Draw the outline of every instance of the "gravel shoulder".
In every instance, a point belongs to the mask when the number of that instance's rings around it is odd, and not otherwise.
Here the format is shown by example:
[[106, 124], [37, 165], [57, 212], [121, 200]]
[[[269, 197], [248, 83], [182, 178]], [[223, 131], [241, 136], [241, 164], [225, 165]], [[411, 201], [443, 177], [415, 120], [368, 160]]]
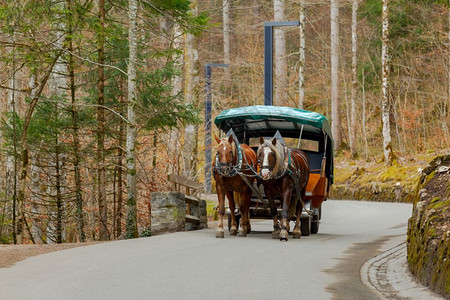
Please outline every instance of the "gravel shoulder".
[[[54, 244], [15, 244], [0, 245], [0, 268], [6, 268], [12, 266], [18, 262], [30, 257], [48, 253], [58, 251], [79, 247], [87, 246], [92, 245], [99, 243], [103, 243], [105, 242], [94, 241], [96, 242], [76, 243]], [[216, 228], [218, 221], [208, 221], [208, 228]], [[224, 225], [228, 225], [226, 219], [224, 221]]]
[[51, 252], [63, 250], [83, 246], [87, 246], [99, 243], [100, 242], [87, 242], [85, 243], [78, 243], [56, 244], [32, 244], [10, 245], [0, 245], [0, 268], [10, 267], [16, 263], [29, 257], [35, 256]]

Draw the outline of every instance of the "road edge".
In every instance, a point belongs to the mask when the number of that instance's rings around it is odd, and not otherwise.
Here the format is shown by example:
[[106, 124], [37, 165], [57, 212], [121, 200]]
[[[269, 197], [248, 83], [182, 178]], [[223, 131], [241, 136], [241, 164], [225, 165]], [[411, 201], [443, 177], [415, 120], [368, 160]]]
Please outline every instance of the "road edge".
[[425, 286], [417, 282], [409, 270], [406, 258], [407, 250], [405, 241], [395, 246], [368, 260], [361, 268], [360, 273], [362, 282], [380, 299], [390, 299], [401, 300], [405, 299], [430, 300], [441, 300], [445, 298], [435, 293]]

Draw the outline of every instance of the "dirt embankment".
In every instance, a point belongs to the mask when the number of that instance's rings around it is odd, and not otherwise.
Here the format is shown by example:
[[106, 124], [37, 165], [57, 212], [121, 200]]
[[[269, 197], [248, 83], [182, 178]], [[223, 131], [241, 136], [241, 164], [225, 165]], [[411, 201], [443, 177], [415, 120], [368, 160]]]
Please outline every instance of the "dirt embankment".
[[408, 252], [408, 263], [411, 271], [421, 283], [430, 287], [431, 289], [450, 300], [450, 154], [435, 158], [426, 169], [423, 170], [423, 174], [414, 195], [414, 201], [413, 216], [409, 219], [407, 244]]
[[9, 267], [20, 261], [30, 257], [39, 255], [51, 252], [63, 250], [82, 246], [86, 246], [98, 243], [100, 242], [87, 242], [85, 243], [77, 243], [55, 244], [32, 244], [0, 245], [0, 268]]

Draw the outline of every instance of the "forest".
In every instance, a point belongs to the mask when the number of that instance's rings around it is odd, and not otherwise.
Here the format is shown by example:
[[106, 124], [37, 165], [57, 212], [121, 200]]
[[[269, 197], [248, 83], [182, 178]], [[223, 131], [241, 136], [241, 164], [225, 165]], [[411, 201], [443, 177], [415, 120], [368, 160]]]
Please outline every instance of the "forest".
[[[180, 174], [203, 183], [205, 171], [205, 63], [229, 64], [227, 68], [212, 68], [212, 118], [226, 108], [264, 104], [264, 22], [298, 20], [300, 25], [274, 29], [274, 105], [296, 107], [324, 114], [331, 121], [337, 158], [347, 160], [379, 161], [387, 165], [430, 151], [442, 152], [450, 150], [450, 13], [448, 0], [406, 0], [209, 0], [5, 0], [0, 3], [0, 243], [64, 243], [150, 236], [151, 192], [170, 190], [167, 174]], [[212, 126], [212, 133], [219, 135], [218, 130]]]

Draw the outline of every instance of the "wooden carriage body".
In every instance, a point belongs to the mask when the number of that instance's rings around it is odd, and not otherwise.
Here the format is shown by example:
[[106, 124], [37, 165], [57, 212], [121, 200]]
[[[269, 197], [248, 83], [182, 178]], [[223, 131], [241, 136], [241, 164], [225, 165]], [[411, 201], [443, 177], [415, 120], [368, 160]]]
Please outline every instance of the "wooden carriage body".
[[[321, 217], [321, 205], [328, 198], [333, 180], [333, 141], [329, 122], [327, 118], [318, 113], [289, 107], [257, 105], [230, 109], [221, 112], [216, 118], [214, 123], [221, 131], [225, 133], [232, 129], [238, 141], [250, 145], [256, 152], [260, 137], [272, 138], [278, 131], [288, 147], [301, 149], [308, 155], [310, 174], [306, 190], [306, 206], [313, 214], [301, 213], [305, 230], [304, 234], [317, 233], [319, 221]], [[254, 193], [252, 197], [252, 204], [250, 210], [250, 218], [271, 218], [267, 203], [261, 203], [260, 197]], [[267, 201], [262, 186], [255, 185], [255, 189], [258, 189], [263, 201]]]

